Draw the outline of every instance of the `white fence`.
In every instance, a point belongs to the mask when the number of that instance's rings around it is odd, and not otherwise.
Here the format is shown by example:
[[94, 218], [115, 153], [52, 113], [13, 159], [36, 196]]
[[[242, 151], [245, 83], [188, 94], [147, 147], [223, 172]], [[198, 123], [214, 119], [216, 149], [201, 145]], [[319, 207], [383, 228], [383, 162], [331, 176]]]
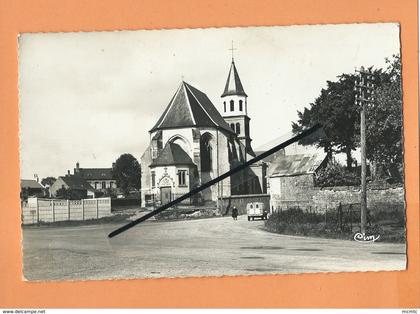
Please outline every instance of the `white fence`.
[[53, 199], [29, 198], [27, 201], [22, 203], [22, 224], [35, 224], [41, 222], [46, 222], [69, 221], [96, 219], [112, 215], [111, 214], [111, 198], [84, 199], [80, 200], [63, 200]]

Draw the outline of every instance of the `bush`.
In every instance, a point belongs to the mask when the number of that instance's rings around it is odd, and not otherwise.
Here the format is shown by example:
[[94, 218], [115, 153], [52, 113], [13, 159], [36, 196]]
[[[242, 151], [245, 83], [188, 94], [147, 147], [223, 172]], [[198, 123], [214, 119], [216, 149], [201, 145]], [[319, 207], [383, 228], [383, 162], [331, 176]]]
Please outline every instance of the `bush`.
[[347, 168], [341, 165], [335, 161], [330, 161], [325, 167], [318, 171], [315, 177], [315, 182], [316, 186], [324, 187], [343, 186], [355, 186], [360, 185], [361, 180], [359, 175], [356, 171], [354, 172], [349, 171]]

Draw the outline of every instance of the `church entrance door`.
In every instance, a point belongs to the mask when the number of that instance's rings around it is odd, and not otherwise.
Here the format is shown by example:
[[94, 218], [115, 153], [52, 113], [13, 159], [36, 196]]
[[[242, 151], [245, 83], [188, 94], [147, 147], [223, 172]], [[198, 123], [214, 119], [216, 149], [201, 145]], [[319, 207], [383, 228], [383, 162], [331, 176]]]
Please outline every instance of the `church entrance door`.
[[171, 200], [171, 187], [161, 187], [160, 189], [161, 205], [169, 203]]

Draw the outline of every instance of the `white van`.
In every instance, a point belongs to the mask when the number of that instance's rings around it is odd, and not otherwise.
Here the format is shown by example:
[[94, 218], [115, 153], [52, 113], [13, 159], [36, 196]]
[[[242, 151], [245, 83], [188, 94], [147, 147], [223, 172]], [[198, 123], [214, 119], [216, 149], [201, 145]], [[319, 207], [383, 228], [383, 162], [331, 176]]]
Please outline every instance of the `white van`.
[[248, 221], [253, 220], [256, 218], [259, 218], [263, 220], [266, 220], [268, 216], [269, 211], [265, 208], [265, 204], [262, 202], [250, 202], [252, 203], [248, 203], [246, 209], [247, 209]]

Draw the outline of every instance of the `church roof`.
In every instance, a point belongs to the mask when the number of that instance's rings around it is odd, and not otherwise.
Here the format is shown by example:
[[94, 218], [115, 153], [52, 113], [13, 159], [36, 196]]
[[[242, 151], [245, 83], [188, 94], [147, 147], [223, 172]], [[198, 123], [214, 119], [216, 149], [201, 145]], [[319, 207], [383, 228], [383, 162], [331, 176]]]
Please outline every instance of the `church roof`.
[[220, 128], [230, 133], [234, 133], [232, 130], [222, 117], [205, 93], [204, 93], [183, 81], [167, 107], [155, 125], [150, 131], [151, 132], [162, 129], [182, 127], [211, 127]]
[[177, 144], [168, 142], [160, 153], [158, 157], [154, 159], [150, 166], [153, 167], [157, 166], [180, 165], [187, 165], [194, 164], [192, 160], [188, 154]]
[[234, 61], [232, 59], [232, 63], [229, 72], [224, 91], [222, 95], [220, 96], [222, 97], [230, 95], [234, 95], [247, 96], [242, 85], [238, 72], [235, 65]]

